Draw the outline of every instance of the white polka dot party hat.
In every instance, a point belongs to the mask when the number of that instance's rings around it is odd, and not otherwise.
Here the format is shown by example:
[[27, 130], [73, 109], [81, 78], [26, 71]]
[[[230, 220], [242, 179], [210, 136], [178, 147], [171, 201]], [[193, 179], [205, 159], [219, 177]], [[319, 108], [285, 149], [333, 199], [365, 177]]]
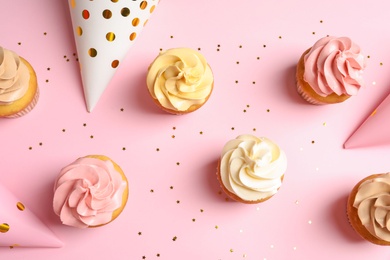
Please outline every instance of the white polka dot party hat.
[[98, 102], [101, 96], [111, 80], [124, 57], [139, 35], [160, 0], [69, 0], [69, 6], [78, 56], [85, 99], [88, 111], [91, 112]]
[[0, 247], [7, 247], [11, 248], [20, 247], [62, 247], [63, 243], [58, 239], [46, 225], [31, 212], [28, 205], [26, 205], [7, 189], [4, 186], [0, 185]]

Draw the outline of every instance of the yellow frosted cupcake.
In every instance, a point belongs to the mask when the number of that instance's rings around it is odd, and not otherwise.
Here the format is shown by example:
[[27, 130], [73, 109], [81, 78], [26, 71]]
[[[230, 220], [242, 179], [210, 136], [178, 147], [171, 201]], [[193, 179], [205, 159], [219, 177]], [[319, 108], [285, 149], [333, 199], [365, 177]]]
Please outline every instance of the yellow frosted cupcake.
[[297, 89], [299, 94], [307, 101], [312, 104], [318, 105], [339, 103], [345, 101], [350, 97], [357, 94], [360, 88], [363, 84], [363, 79], [362, 72], [366, 66], [366, 60], [360, 50], [359, 46], [354, 43], [348, 37], [335, 37], [329, 36], [320, 39], [310, 48], [303, 53], [298, 63], [296, 73]]
[[212, 92], [214, 83], [213, 74], [211, 69], [203, 55], [197, 51], [189, 48], [175, 48], [161, 52], [148, 68], [147, 81], [147, 86], [150, 94], [156, 104], [165, 111], [174, 114], [186, 114], [195, 111], [205, 104]]
[[36, 74], [32, 66], [23, 58], [19, 56], [14, 52], [1, 47], [0, 48], [0, 117], [13, 118], [22, 116], [31, 111], [38, 101], [39, 93]]
[[263, 137], [258, 137], [251, 135], [241, 135], [234, 139], [228, 141], [223, 148], [217, 170], [217, 176], [221, 186], [224, 191], [230, 198], [243, 203], [251, 204], [263, 202], [267, 200], [277, 193], [282, 184], [285, 172], [287, 168], [287, 159], [285, 153], [273, 142], [267, 138]]
[[361, 237], [370, 242], [379, 245], [383, 245], [390, 246], [390, 173], [386, 173], [384, 174], [377, 174], [371, 175], [363, 179], [354, 186], [349, 196], [347, 204], [347, 213], [350, 223], [354, 229]]
[[127, 202], [128, 196], [128, 181], [122, 169], [112, 160], [108, 157], [103, 155], [90, 155], [79, 158], [62, 169], [55, 183], [54, 188], [53, 208], [55, 213], [59, 216], [63, 224], [80, 228], [97, 227], [108, 224], [119, 216], [123, 210]]

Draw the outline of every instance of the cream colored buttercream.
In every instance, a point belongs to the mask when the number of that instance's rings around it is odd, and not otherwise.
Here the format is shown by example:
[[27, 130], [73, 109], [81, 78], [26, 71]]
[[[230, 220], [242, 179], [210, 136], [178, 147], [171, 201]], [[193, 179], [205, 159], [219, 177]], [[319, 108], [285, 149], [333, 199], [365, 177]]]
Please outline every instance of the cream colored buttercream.
[[388, 173], [374, 179], [370, 179], [363, 182], [358, 189], [353, 206], [357, 209], [359, 218], [368, 231], [374, 236], [382, 240], [390, 242], [390, 173]]
[[213, 74], [203, 55], [196, 51], [188, 48], [176, 48], [164, 51], [160, 53], [150, 66], [147, 77], [147, 85], [150, 93], [153, 98], [159, 101], [162, 106], [169, 109], [177, 111], [186, 111], [192, 106], [202, 104], [206, 101], [212, 90], [213, 84]]
[[1, 47], [0, 48], [0, 103], [10, 103], [19, 99], [25, 95], [28, 89], [30, 76], [29, 71], [27, 67], [20, 59], [18, 55], [14, 52]]
[[222, 151], [220, 165], [220, 173], [222, 182], [228, 191], [235, 194], [242, 199], [248, 201], [255, 201], [267, 198], [275, 194], [282, 184], [282, 179], [287, 167], [287, 161], [285, 153], [274, 143], [269, 139], [262, 137], [259, 138], [252, 135], [240, 135], [237, 138], [227, 142]]

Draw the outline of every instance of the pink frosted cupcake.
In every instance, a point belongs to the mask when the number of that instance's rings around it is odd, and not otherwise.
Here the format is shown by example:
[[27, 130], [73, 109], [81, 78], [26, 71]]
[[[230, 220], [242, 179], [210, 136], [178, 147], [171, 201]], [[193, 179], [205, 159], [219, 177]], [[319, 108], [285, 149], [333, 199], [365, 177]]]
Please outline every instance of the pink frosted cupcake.
[[347, 37], [336, 37], [328, 36], [317, 41], [314, 46], [305, 51], [298, 62], [296, 74], [297, 86], [298, 92], [307, 102], [318, 105], [339, 103], [344, 101], [350, 97], [357, 94], [360, 88], [363, 84], [363, 79], [362, 74], [363, 70], [366, 66], [366, 60], [360, 50], [359, 46], [354, 43]]
[[62, 169], [55, 183], [53, 205], [54, 211], [60, 218], [63, 224], [80, 228], [95, 227], [101, 226], [107, 224], [117, 218], [124, 208], [126, 204], [128, 196], [128, 184], [126, 176], [120, 167], [108, 157], [101, 155], [90, 155], [78, 159]]

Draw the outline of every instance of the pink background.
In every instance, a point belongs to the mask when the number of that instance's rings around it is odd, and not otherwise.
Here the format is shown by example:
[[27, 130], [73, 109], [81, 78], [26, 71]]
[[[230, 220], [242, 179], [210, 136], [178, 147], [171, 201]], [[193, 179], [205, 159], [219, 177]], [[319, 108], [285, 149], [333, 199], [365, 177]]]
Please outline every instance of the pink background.
[[[349, 150], [342, 149], [343, 143], [380, 101], [389, 93], [390, 75], [389, 71], [390, 21], [388, 0], [368, 1], [338, 0], [318, 1], [300, 0], [193, 1], [163, 0], [123, 62], [93, 112], [88, 114], [85, 107], [67, 1], [37, 0], [3, 1], [0, 19], [1, 46], [13, 50], [30, 61], [37, 73], [41, 94], [38, 106], [22, 119], [0, 119], [0, 173], [1, 181], [65, 243], [64, 247], [57, 249], [0, 248], [0, 259], [224, 259], [390, 259], [390, 250], [362, 240], [351, 228], [345, 215], [347, 194], [359, 180], [368, 175], [389, 171], [389, 146]], [[60, 169], [77, 158], [88, 154], [104, 154], [115, 160], [125, 171], [130, 183], [130, 195], [127, 207], [119, 218], [107, 226], [94, 229], [80, 230], [62, 225], [51, 209], [53, 183]], [[358, 95], [339, 105], [317, 106], [306, 104], [297, 94], [294, 85], [295, 66], [301, 54], [322, 36], [329, 35], [348, 36], [358, 43], [368, 58], [368, 66], [364, 73], [366, 85]], [[216, 165], [222, 147], [228, 140], [245, 133], [269, 137], [284, 149], [288, 158], [288, 169], [281, 189], [271, 200], [259, 205], [246, 205], [231, 201], [221, 192], [215, 176]], [[148, 96], [145, 81], [147, 68], [160, 50], [174, 47], [199, 48], [212, 67], [215, 78], [215, 89], [205, 106], [191, 115], [173, 116], [160, 111]]]

